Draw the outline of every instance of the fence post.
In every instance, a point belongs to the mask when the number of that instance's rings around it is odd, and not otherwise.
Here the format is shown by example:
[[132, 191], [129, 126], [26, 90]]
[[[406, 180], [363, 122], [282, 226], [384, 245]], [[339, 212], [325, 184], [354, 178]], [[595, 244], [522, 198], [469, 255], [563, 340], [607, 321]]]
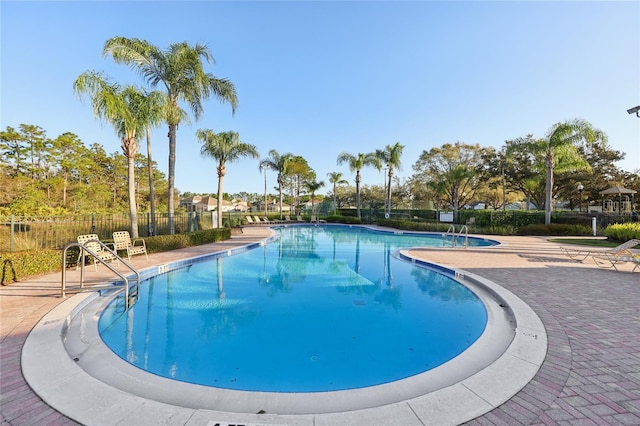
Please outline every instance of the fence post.
[[95, 220], [94, 213], [92, 213], [91, 216], [91, 234], [95, 234]]
[[10, 248], [9, 250], [11, 254], [14, 250], [14, 232], [15, 220], [15, 216], [13, 215], [11, 216], [10, 231]]

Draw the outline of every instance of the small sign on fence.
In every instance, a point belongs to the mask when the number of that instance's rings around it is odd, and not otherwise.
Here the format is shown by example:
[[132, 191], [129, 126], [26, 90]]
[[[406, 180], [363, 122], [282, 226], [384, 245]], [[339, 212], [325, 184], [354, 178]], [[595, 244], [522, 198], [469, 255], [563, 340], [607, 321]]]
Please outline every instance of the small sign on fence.
[[439, 215], [439, 221], [442, 222], [452, 223], [454, 219], [453, 218], [453, 212], [440, 212]]

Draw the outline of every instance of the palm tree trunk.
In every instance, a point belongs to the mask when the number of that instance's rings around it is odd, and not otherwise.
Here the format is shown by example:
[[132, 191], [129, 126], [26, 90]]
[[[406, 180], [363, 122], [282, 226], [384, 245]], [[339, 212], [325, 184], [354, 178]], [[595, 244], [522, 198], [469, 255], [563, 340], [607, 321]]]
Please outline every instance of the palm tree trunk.
[[390, 216], [391, 208], [391, 189], [393, 172], [393, 168], [389, 167], [388, 177], [387, 194], [387, 206], [386, 211]]
[[545, 197], [545, 225], [551, 225], [552, 200], [553, 174], [554, 163], [553, 156], [550, 150], [547, 154], [546, 161], [546, 174]]
[[267, 215], [267, 175], [267, 171], [265, 167], [264, 174], [264, 202], [265, 214], [265, 218]]
[[155, 235], [156, 231], [155, 201], [155, 195], [153, 178], [152, 155], [151, 149], [150, 130], [148, 126], [146, 130], [147, 148], [147, 159], [149, 186], [150, 210], [151, 219], [150, 224], [149, 236]]
[[173, 124], [169, 124], [169, 153], [168, 176], [168, 216], [169, 234], [175, 234], [174, 209], [175, 176], [175, 163], [176, 157], [175, 153], [176, 149], [176, 135], [177, 125]]
[[130, 214], [131, 234], [132, 238], [138, 238], [137, 209], [135, 199], [135, 177], [134, 156], [128, 156], [128, 188], [129, 208]]
[[356, 180], [355, 178], [356, 186], [356, 199], [357, 215], [358, 219], [361, 219], [360, 200], [360, 185], [361, 177], [359, 169], [356, 174]]
[[224, 164], [220, 164], [218, 167], [218, 191], [217, 208], [218, 212], [217, 225], [218, 228], [222, 228], [222, 208], [223, 186], [223, 181], [225, 173], [224, 168]]
[[[278, 179], [279, 195], [279, 204], [280, 218], [282, 219], [283, 216], [282, 213], [283, 196], [282, 179], [280, 172], [278, 175]], [[291, 209], [290, 212], [291, 214]]]

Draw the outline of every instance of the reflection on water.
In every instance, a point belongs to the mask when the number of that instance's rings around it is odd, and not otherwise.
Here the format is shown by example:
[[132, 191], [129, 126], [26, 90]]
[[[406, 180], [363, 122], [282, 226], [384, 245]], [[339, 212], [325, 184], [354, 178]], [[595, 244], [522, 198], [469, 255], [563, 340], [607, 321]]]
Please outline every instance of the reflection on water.
[[152, 278], [141, 285], [139, 301], [126, 313], [118, 300], [106, 309], [100, 321], [101, 336], [112, 350], [131, 363], [159, 375], [200, 384], [238, 389], [291, 392], [346, 389], [393, 381], [433, 368], [457, 355], [479, 337], [486, 325], [486, 312], [473, 293], [449, 278], [397, 258], [393, 254], [400, 248], [440, 243], [416, 236], [387, 234], [355, 228], [334, 226], [294, 226], [280, 229], [278, 238], [270, 244], [233, 256], [216, 258]]

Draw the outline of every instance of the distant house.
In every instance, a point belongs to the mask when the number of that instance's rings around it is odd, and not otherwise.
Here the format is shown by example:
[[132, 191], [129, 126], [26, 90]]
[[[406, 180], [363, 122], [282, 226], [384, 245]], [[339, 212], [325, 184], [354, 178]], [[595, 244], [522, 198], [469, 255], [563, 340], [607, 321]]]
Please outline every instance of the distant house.
[[463, 209], [482, 210], [486, 209], [486, 203], [482, 201], [475, 201], [470, 205], [465, 205]]
[[[210, 196], [194, 196], [192, 197], [185, 197], [180, 199], [180, 207], [184, 207], [189, 212], [200, 212], [213, 211], [217, 209], [217, 198]], [[234, 200], [230, 201], [222, 199], [221, 208], [222, 212], [235, 211], [248, 211], [248, 206], [246, 202], [241, 200]]]
[[[274, 199], [268, 199], [266, 206], [267, 213], [270, 212], [280, 212], [278, 200]], [[264, 200], [252, 203], [251, 210], [254, 212], [265, 212], [265, 205]], [[283, 213], [291, 213], [291, 206], [283, 202], [282, 209]]]

